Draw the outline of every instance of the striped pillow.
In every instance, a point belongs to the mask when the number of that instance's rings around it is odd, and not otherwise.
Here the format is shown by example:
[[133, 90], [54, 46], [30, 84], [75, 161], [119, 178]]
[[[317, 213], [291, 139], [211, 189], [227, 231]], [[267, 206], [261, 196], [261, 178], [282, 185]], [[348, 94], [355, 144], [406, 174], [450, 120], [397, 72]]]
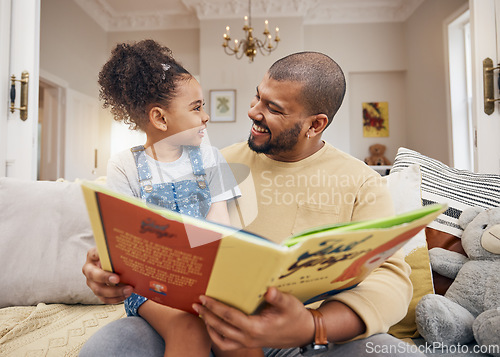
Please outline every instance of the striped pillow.
[[460, 237], [463, 231], [458, 224], [458, 219], [463, 210], [469, 207], [477, 207], [488, 208], [500, 206], [500, 175], [475, 173], [470, 171], [452, 168], [438, 161], [406, 148], [399, 148], [392, 168], [391, 172], [398, 172], [415, 163], [420, 166], [422, 177], [421, 187], [422, 191], [422, 200], [423, 206], [437, 202], [448, 204], [449, 208], [434, 221], [428, 227]]

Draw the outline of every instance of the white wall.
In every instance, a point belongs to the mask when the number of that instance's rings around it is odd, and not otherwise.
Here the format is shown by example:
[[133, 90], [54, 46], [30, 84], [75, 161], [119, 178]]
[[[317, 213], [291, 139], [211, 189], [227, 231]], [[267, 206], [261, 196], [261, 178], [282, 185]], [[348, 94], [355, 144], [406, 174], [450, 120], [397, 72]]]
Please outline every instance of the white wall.
[[[43, 0], [42, 5], [42, 29], [41, 68], [64, 79], [84, 93], [97, 96], [97, 74], [109, 56], [109, 51], [117, 42], [132, 41], [150, 37], [170, 47], [185, 67], [199, 78], [207, 100], [206, 111], [211, 110], [208, 101], [209, 89], [237, 89], [237, 120], [233, 123], [210, 123], [208, 129], [210, 143], [220, 148], [247, 138], [250, 126], [247, 111], [255, 90], [265, 72], [274, 61], [290, 53], [303, 50], [323, 51], [337, 61], [345, 71], [347, 81], [347, 93], [344, 103], [332, 124], [324, 134], [324, 138], [339, 148], [363, 159], [367, 154], [371, 140], [366, 140], [356, 127], [360, 121], [358, 101], [366, 101], [363, 96], [374, 98], [363, 90], [370, 89], [382, 98], [389, 98], [391, 136], [382, 142], [388, 146], [387, 156], [392, 160], [398, 146], [406, 146], [448, 163], [449, 154], [448, 133], [446, 118], [446, 85], [443, 28], [442, 21], [468, 0], [426, 0], [405, 23], [342, 24], [338, 25], [304, 25], [302, 18], [269, 18], [270, 29], [279, 26], [282, 40], [278, 49], [269, 56], [258, 55], [251, 64], [245, 59], [238, 60], [225, 54], [221, 45], [226, 24], [230, 26], [232, 38], [242, 38], [242, 20], [201, 20], [199, 29], [105, 33], [71, 0]], [[108, 114], [101, 117], [101, 144], [109, 147], [111, 119]], [[394, 97], [394, 86], [400, 88], [403, 76], [405, 98]], [[253, 18], [255, 34], [261, 34], [263, 19]], [[394, 85], [394, 75], [399, 78]], [[391, 113], [397, 107], [398, 114]], [[99, 159], [104, 163], [107, 158]]]
[[[356, 145], [351, 145], [350, 154], [358, 158], [363, 159], [369, 155], [369, 146], [376, 143], [382, 144], [386, 146], [385, 156], [392, 162], [397, 152], [398, 147], [407, 146], [406, 131], [407, 124], [405, 120], [406, 98], [405, 99], [406, 76], [405, 71], [395, 71], [391, 72], [352, 72], [348, 75], [351, 88], [349, 101], [350, 129], [350, 136], [355, 139]], [[362, 102], [388, 102], [389, 117], [388, 121], [389, 137], [363, 137]]]
[[42, 0], [41, 5], [40, 63], [40, 68], [49, 73], [65, 80], [71, 88], [87, 95], [97, 97], [98, 93], [97, 76], [101, 66], [106, 58], [107, 44], [107, 35], [74, 1], [62, 0]]
[[407, 104], [406, 120], [407, 124], [407, 141], [409, 147], [431, 157], [444, 162], [450, 165], [450, 142], [447, 118], [446, 97], [446, 64], [445, 39], [443, 35], [444, 20], [465, 4], [468, 0], [427, 0], [420, 6], [405, 24], [407, 61], [407, 81], [408, 85], [406, 90]]

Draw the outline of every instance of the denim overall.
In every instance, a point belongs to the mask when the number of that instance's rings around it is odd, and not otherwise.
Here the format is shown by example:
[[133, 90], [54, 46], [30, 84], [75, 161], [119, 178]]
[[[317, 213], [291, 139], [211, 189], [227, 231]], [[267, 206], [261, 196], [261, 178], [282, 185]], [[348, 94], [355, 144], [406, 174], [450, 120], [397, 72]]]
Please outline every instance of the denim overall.
[[143, 145], [131, 149], [134, 156], [139, 177], [140, 189], [141, 198], [145, 199], [149, 203], [194, 217], [201, 218], [205, 218], [210, 207], [211, 198], [207, 183], [205, 179], [205, 171], [203, 165], [200, 148], [196, 146], [184, 146], [183, 148], [188, 151], [192, 169], [197, 180], [184, 180], [176, 182], [152, 184], [152, 175], [147, 160]]
[[[199, 218], [205, 218], [210, 207], [211, 197], [205, 175], [200, 147], [196, 146], [183, 146], [183, 149], [188, 151], [193, 173], [197, 179], [193, 180], [184, 180], [176, 182], [152, 184], [152, 175], [147, 160], [144, 145], [131, 148], [135, 160], [139, 178], [141, 198], [145, 199], [149, 203], [187, 215]], [[148, 299], [136, 294], [132, 294], [125, 302], [125, 308], [128, 316], [138, 316], [137, 309]]]

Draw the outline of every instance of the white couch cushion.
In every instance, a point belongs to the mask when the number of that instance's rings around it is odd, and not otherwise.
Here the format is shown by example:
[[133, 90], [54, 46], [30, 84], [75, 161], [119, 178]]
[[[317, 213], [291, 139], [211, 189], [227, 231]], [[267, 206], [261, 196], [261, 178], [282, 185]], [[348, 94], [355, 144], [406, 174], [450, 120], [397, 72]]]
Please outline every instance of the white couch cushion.
[[100, 302], [88, 287], [81, 270], [86, 258], [86, 253], [89, 248], [95, 245], [80, 185], [74, 182], [25, 181], [11, 178], [0, 178], [0, 260], [2, 267], [0, 274], [0, 307], [27, 305], [35, 305], [40, 302], [48, 303], [85, 304], [95, 304]]

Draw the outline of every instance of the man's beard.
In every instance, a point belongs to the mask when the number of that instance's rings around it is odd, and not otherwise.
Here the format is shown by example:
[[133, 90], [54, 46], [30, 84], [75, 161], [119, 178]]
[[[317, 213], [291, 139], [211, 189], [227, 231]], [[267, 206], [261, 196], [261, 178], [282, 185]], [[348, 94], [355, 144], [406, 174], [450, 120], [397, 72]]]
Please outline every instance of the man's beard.
[[270, 155], [274, 155], [280, 153], [290, 151], [294, 148], [298, 141], [298, 137], [302, 128], [301, 123], [296, 123], [295, 126], [282, 132], [274, 139], [270, 136], [269, 140], [265, 143], [260, 145], [256, 145], [253, 139], [251, 133], [248, 139], [248, 145], [250, 149], [257, 153], [261, 153]]

